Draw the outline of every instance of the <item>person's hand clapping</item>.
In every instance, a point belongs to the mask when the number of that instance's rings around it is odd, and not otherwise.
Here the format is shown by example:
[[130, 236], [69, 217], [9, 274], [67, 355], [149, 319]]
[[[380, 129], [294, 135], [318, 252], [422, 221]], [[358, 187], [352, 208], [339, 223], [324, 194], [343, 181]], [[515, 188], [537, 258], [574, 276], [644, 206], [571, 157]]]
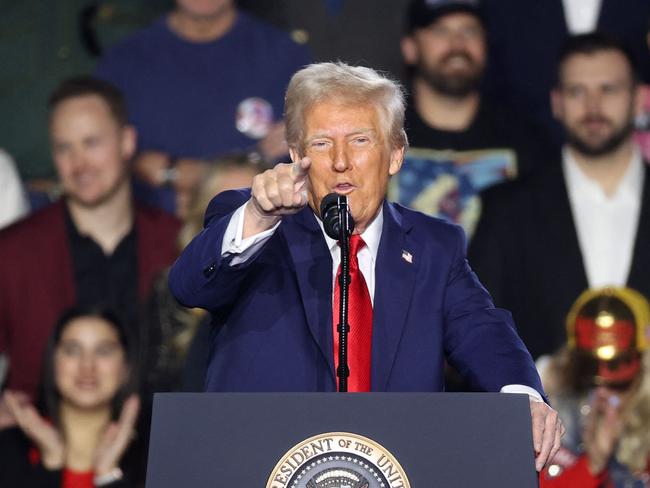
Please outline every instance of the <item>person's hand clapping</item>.
[[93, 458], [94, 470], [95, 475], [100, 476], [110, 472], [119, 465], [120, 460], [134, 436], [136, 423], [140, 404], [138, 396], [133, 393], [124, 403], [118, 420], [109, 424], [94, 452]]
[[588, 460], [589, 469], [593, 475], [597, 475], [605, 469], [616, 447], [623, 425], [620, 413], [622, 402], [621, 396], [603, 387], [599, 387], [594, 391], [583, 434], [583, 441]]
[[[13, 415], [6, 403], [5, 395], [0, 395], [0, 430], [7, 428], [15, 427], [17, 424], [16, 420]], [[22, 404], [30, 401], [28, 395], [22, 392], [16, 391], [10, 391], [11, 394], [15, 400]]]
[[285, 164], [279, 164], [274, 167], [255, 177], [253, 181], [251, 198], [246, 206], [244, 220], [244, 238], [260, 233], [271, 228], [285, 215], [296, 213], [306, 206], [308, 202], [307, 194], [308, 174], [311, 163], [309, 158], [305, 157], [293, 163]]
[[41, 454], [42, 463], [47, 469], [54, 470], [62, 468], [65, 460], [65, 445], [62, 437], [58, 430], [39, 415], [35, 407], [16, 392], [6, 391], [3, 396], [3, 400], [18, 425], [27, 437], [31, 439], [37, 446]]

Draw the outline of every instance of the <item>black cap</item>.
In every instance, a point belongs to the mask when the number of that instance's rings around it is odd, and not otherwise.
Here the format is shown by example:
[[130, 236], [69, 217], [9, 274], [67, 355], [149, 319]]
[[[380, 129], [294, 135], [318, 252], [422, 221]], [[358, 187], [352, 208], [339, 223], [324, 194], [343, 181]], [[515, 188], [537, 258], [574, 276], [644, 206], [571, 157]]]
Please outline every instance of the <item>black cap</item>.
[[461, 12], [469, 13], [474, 15], [482, 21], [479, 0], [414, 0], [410, 3], [407, 21], [407, 31], [410, 32], [416, 29], [426, 27], [442, 16], [450, 13]]

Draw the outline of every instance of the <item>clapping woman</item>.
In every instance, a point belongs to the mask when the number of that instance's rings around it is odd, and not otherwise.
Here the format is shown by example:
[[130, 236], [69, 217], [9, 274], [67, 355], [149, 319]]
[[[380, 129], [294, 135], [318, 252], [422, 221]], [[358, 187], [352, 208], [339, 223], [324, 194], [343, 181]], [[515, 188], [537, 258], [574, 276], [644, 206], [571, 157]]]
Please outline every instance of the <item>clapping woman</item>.
[[39, 411], [15, 392], [6, 391], [3, 398], [18, 427], [14, 432], [3, 432], [0, 436], [5, 466], [2, 481], [13, 487], [82, 488], [103, 487], [120, 488], [133, 486], [134, 469], [123, 469], [132, 448], [140, 401], [136, 393], [136, 367], [133, 343], [123, 325], [111, 312], [97, 309], [75, 309], [64, 314], [55, 327], [46, 351], [42, 389], [43, 410]]
[[556, 354], [542, 373], [545, 389], [567, 428], [562, 447], [542, 474], [540, 486], [544, 488], [642, 488], [650, 486], [650, 348], [650, 304], [641, 294], [628, 288], [607, 288], [586, 291], [576, 301], [567, 319], [568, 346]]

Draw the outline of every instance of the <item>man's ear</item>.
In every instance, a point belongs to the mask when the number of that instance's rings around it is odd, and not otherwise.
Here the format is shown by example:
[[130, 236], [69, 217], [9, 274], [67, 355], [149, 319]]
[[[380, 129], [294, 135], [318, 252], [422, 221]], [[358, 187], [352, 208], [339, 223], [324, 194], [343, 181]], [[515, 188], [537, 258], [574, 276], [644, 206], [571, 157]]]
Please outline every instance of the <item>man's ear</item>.
[[403, 162], [405, 151], [405, 147], [403, 146], [396, 149], [391, 150], [391, 159], [389, 165], [389, 175], [393, 176], [399, 172], [401, 168]]
[[137, 145], [137, 133], [136, 128], [130, 125], [125, 125], [121, 130], [121, 147], [122, 155], [125, 160], [131, 160], [134, 155], [136, 151]]
[[650, 95], [650, 90], [647, 89], [647, 87], [637, 83], [634, 88], [633, 95], [634, 113], [636, 117], [641, 116], [644, 112], [644, 107], [646, 100]]
[[401, 50], [404, 61], [407, 65], [415, 65], [418, 60], [418, 49], [415, 41], [413, 37], [409, 35], [401, 38]]

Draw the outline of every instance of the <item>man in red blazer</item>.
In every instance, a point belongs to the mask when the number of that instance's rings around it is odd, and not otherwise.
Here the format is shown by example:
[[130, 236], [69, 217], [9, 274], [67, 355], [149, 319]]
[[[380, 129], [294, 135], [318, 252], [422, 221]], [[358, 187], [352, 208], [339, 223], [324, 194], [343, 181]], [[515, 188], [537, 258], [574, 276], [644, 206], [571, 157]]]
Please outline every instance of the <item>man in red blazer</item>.
[[[93, 305], [100, 304], [114, 308], [133, 327], [137, 326], [138, 305], [146, 298], [154, 275], [172, 262], [176, 253], [176, 237], [179, 227], [177, 220], [157, 210], [138, 206], [132, 199], [128, 165], [136, 147], [136, 132], [127, 122], [126, 108], [119, 91], [108, 83], [89, 78], [77, 78], [63, 82], [51, 95], [49, 127], [53, 158], [65, 195], [58, 202], [0, 232], [0, 351], [9, 358], [9, 366], [6, 387], [33, 396], [40, 379], [42, 355], [52, 327], [63, 310], [75, 304]], [[10, 421], [0, 403], [0, 420]]]

